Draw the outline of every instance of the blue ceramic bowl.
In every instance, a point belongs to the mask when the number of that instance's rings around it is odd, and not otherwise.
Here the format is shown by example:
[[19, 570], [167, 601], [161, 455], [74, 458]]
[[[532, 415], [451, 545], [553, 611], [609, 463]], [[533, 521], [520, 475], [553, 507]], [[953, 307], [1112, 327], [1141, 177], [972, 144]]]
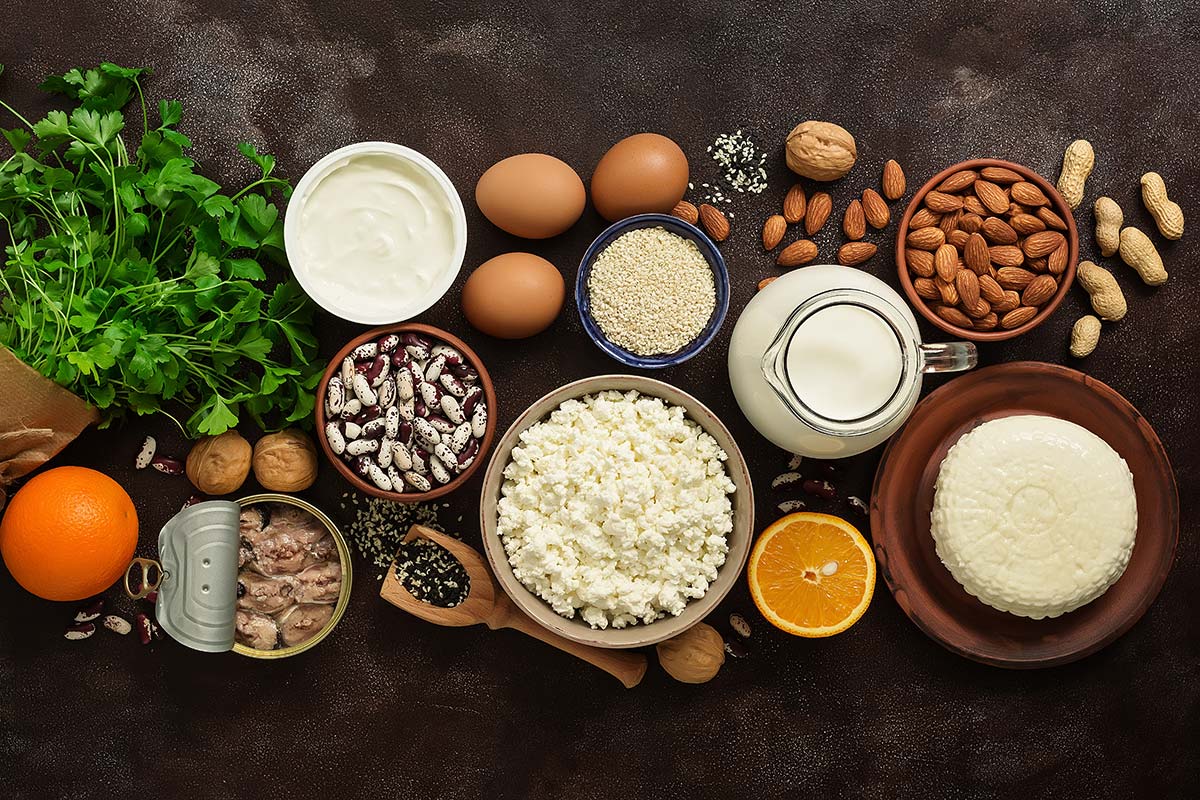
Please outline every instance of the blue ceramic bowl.
[[[631, 367], [647, 369], [657, 369], [677, 365], [695, 356], [714, 338], [726, 315], [729, 303], [729, 277], [722, 255], [709, 237], [697, 227], [673, 216], [662, 214], [640, 214], [618, 221], [602, 232], [587, 249], [581, 262], [576, 281], [575, 298], [582, 324], [588, 335], [599, 348], [616, 360]], [[598, 254], [616, 239], [630, 230], [659, 227], [694, 242], [711, 267], [714, 276], [716, 299], [715, 308], [705, 328], [696, 338], [680, 350], [673, 353], [649, 356], [642, 356], [625, 350], [609, 340], [591, 316], [590, 301], [587, 285], [593, 263]]]

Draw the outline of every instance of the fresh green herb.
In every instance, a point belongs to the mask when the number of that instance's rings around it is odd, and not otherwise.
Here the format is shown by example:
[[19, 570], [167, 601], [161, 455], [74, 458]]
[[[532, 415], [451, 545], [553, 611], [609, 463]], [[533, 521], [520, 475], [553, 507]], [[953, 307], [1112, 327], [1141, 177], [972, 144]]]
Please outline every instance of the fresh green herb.
[[[290, 195], [290, 184], [273, 176], [274, 158], [243, 142], [238, 150], [258, 168], [259, 176], [231, 194], [194, 170], [197, 165], [183, 154], [192, 142], [178, 129], [183, 109], [178, 101], [160, 100], [155, 127], [141, 87], [149, 71], [105, 64], [51, 78], [41, 87], [78, 103], [70, 112], [55, 110], [33, 123], [0, 101], [22, 126], [0, 132], [14, 152], [0, 163], [0, 217], [10, 237], [0, 275], [0, 342], [31, 366], [103, 410], [106, 424], [128, 413], [146, 414], [187, 409], [183, 426], [190, 435], [222, 433], [246, 415], [267, 431], [310, 418], [319, 374], [310, 303], [293, 280], [268, 288], [265, 260], [284, 265], [283, 224], [272, 194]], [[132, 154], [127, 147], [124, 107], [133, 103], [141, 141]]]

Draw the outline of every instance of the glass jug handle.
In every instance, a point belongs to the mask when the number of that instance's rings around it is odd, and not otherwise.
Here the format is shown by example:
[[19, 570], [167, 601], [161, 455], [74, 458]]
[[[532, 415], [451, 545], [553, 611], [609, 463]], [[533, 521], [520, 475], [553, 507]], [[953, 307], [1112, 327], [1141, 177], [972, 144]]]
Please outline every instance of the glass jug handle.
[[970, 342], [946, 342], [948, 343], [920, 344], [920, 350], [922, 355], [921, 370], [924, 373], [951, 372], [965, 371], [976, 366], [978, 362], [978, 353], [975, 345]]

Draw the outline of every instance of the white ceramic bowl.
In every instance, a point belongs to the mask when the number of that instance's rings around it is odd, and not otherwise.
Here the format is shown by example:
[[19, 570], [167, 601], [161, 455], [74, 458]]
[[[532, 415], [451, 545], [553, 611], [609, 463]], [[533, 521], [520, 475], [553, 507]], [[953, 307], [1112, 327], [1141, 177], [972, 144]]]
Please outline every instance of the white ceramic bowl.
[[[752, 485], [746, 463], [730, 432], [712, 411], [686, 392], [661, 381], [635, 375], [604, 375], [584, 379], [560, 387], [535, 402], [512, 425], [496, 445], [484, 479], [480, 507], [480, 518], [485, 550], [493, 572], [503, 589], [520, 609], [545, 628], [573, 641], [606, 648], [630, 648], [654, 644], [679, 634], [701, 621], [716, 607], [740, 578], [748, 557], [754, 528], [754, 502]], [[733, 524], [726, 561], [704, 596], [690, 601], [680, 616], [665, 616], [649, 624], [638, 624], [619, 629], [593, 629], [577, 615], [571, 619], [559, 615], [546, 602], [526, 588], [514, 575], [497, 530], [497, 508], [504, 470], [520, 434], [535, 423], [544, 419], [564, 401], [606, 390], [635, 390], [644, 395], [657, 397], [684, 408], [689, 418], [701, 426], [729, 456], [725, 466], [737, 490], [732, 496]]]
[[[340, 148], [324, 156], [307, 171], [296, 186], [288, 207], [284, 224], [284, 239], [292, 272], [306, 293], [321, 307], [342, 319], [366, 325], [387, 325], [410, 319], [428, 309], [450, 289], [460, 270], [465, 256], [467, 236], [466, 215], [460, 196], [447, 175], [431, 160], [419, 152], [403, 145], [386, 142], [362, 142]], [[334, 168], [349, 157], [360, 155], [382, 155], [404, 160], [416, 166], [433, 179], [444, 192], [451, 210], [454, 244], [451, 257], [427, 292], [381, 312], [359, 309], [328, 295], [312, 277], [300, 243], [303, 209], [315, 185]]]

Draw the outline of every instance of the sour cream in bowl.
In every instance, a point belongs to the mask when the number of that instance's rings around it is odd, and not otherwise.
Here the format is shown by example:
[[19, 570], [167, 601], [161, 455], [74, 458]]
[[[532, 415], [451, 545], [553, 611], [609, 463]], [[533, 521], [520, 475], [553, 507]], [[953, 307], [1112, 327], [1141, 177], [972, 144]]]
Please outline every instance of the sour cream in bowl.
[[449, 290], [462, 266], [466, 245], [466, 216], [460, 197], [446, 174], [428, 158], [409, 147], [385, 142], [364, 142], [343, 147], [323, 157], [306, 172], [293, 193], [285, 221], [285, 244], [291, 267], [299, 283], [314, 301], [334, 315], [360, 324], [383, 325], [410, 319], [429, 308]]

